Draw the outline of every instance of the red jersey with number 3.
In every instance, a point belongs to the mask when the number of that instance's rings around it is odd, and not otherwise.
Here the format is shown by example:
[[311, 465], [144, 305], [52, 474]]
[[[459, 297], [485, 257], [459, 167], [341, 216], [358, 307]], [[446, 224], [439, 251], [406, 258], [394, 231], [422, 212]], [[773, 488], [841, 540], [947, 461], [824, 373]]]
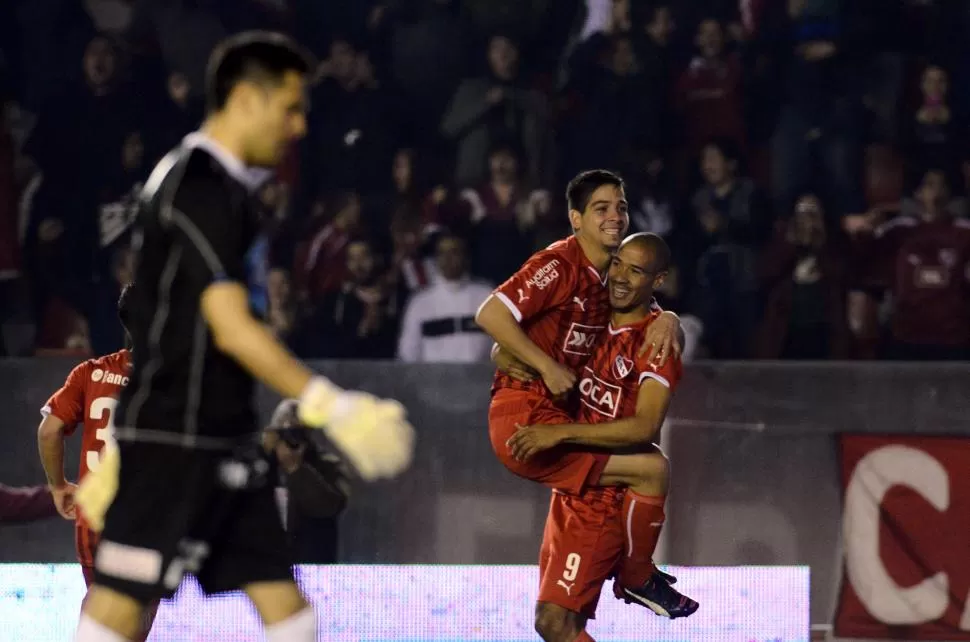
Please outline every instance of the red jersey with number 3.
[[[74, 368], [61, 388], [52, 395], [41, 411], [43, 416], [52, 415], [65, 423], [65, 435], [73, 435], [78, 425], [82, 426], [81, 444], [82, 448], [78, 472], [78, 481], [99, 465], [100, 452], [110, 434], [111, 415], [117, 403], [117, 397], [129, 379], [130, 353], [127, 349], [83, 362]], [[96, 541], [95, 534], [83, 523], [83, 519], [79, 515], [75, 527], [77, 554], [81, 565], [92, 566]]]
[[[587, 258], [575, 235], [555, 243], [535, 254], [510, 278], [495, 290], [493, 295], [508, 307], [529, 338], [545, 353], [579, 375], [590, 356], [599, 336], [605, 328], [610, 314], [609, 301], [605, 278]], [[528, 383], [519, 382], [497, 371], [492, 391], [502, 388], [509, 388], [532, 391], [544, 397], [551, 395], [541, 379]]]
[[671, 358], [659, 369], [638, 353], [643, 343], [646, 329], [662, 312], [654, 311], [643, 320], [632, 324], [616, 327], [609, 323], [604, 338], [597, 345], [590, 360], [579, 377], [580, 408], [577, 419], [582, 423], [602, 423], [635, 416], [639, 388], [647, 378], [659, 382], [673, 392], [682, 375], [682, 364], [679, 358]]

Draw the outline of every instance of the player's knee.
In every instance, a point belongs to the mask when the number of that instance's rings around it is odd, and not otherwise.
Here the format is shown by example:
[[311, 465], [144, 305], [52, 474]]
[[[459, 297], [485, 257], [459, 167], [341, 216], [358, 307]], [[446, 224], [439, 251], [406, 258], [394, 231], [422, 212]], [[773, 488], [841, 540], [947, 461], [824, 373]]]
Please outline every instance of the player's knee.
[[650, 453], [636, 455], [636, 464], [634, 468], [634, 476], [630, 485], [640, 487], [640, 491], [652, 494], [665, 494], [667, 489], [670, 473], [670, 464], [668, 459], [660, 450]]
[[315, 642], [317, 638], [316, 616], [312, 607], [306, 606], [302, 610], [286, 619], [266, 628], [266, 642]]
[[86, 616], [99, 624], [119, 633], [126, 639], [133, 639], [142, 632], [142, 621], [143, 605], [133, 598], [103, 586], [94, 585], [89, 589], [84, 601], [82, 618]]
[[268, 627], [284, 621], [305, 610], [309, 605], [293, 581], [273, 581], [271, 582], [258, 582], [250, 584], [244, 587], [244, 591], [253, 603], [263, 622]]
[[539, 603], [536, 608], [535, 621], [535, 629], [539, 636], [546, 642], [572, 642], [581, 630], [579, 623], [579, 616], [575, 613], [557, 605], [546, 603]]

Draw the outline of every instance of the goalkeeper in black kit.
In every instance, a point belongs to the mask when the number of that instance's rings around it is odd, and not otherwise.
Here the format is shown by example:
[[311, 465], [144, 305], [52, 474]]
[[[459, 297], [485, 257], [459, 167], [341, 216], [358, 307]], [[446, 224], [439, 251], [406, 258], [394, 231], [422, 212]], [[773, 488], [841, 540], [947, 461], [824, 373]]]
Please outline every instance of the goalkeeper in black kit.
[[260, 209], [253, 195], [293, 142], [306, 133], [306, 78], [315, 65], [297, 44], [276, 33], [250, 32], [231, 37], [217, 48], [207, 68], [207, 119], [200, 128], [160, 161], [145, 186], [132, 240], [138, 257], [134, 286], [131, 292], [129, 329], [134, 345], [131, 379], [119, 401], [113, 428], [114, 440], [106, 446], [100, 469], [84, 478], [75, 500], [91, 527], [103, 530], [95, 558], [95, 582], [89, 593], [75, 638], [77, 642], [123, 642], [137, 636], [144, 604], [173, 595], [185, 573], [194, 573], [207, 594], [241, 589], [248, 595], [263, 621], [269, 642], [310, 642], [316, 640], [316, 616], [293, 580], [289, 548], [259, 445], [260, 429], [254, 407], [256, 379], [285, 397], [297, 399], [300, 424], [321, 429], [365, 481], [394, 477], [406, 469], [413, 454], [414, 434], [399, 403], [341, 389], [295, 360], [250, 312], [245, 257], [261, 229]]

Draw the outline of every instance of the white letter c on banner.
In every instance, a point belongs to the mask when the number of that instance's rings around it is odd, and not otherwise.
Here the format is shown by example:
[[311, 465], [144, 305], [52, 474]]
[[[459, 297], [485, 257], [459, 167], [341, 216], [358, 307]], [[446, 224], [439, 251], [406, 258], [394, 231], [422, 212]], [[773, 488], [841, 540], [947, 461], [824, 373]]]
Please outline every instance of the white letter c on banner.
[[843, 538], [848, 579], [863, 605], [875, 619], [890, 625], [918, 624], [940, 619], [948, 606], [948, 577], [943, 571], [908, 588], [901, 588], [891, 577], [881, 559], [879, 542], [880, 506], [888, 490], [894, 486], [905, 486], [917, 492], [939, 511], [947, 510], [950, 499], [948, 474], [938, 460], [921, 450], [897, 445], [882, 447], [866, 455], [857, 465], [846, 490], [843, 523]]

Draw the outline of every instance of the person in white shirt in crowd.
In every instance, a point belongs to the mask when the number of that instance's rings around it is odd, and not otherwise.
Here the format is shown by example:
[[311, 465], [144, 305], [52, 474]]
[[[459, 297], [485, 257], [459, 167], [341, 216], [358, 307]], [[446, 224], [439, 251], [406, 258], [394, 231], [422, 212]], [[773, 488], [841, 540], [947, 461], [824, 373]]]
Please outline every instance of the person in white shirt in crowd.
[[404, 315], [398, 347], [398, 358], [405, 362], [437, 362], [468, 363], [488, 360], [492, 342], [475, 324], [474, 317], [478, 308], [491, 293], [494, 286], [468, 277], [468, 245], [462, 236], [446, 232], [440, 235], [436, 244], [436, 267], [440, 277], [427, 287], [415, 293], [408, 302]]

